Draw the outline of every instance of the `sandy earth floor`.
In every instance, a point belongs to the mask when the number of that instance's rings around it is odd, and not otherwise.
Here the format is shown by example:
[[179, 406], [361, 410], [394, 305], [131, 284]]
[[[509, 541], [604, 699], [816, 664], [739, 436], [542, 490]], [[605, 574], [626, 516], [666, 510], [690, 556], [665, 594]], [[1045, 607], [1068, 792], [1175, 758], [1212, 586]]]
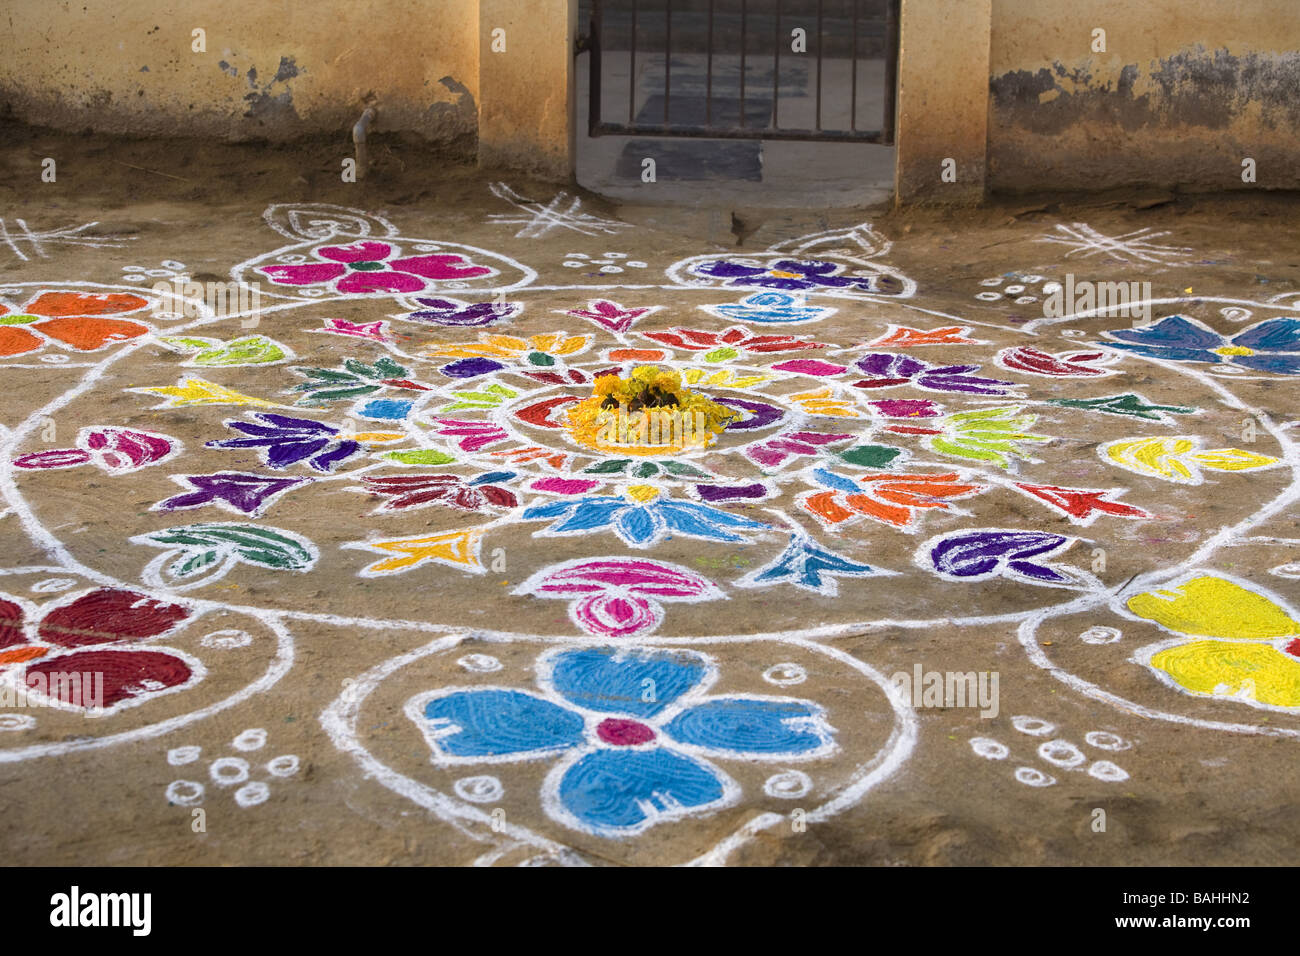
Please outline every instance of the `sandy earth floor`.
[[[364, 184], [335, 182], [337, 145], [267, 153], [250, 146], [192, 156], [182, 146], [60, 139], [20, 130], [6, 148], [0, 271], [0, 778], [4, 859], [23, 864], [472, 864], [1277, 864], [1296, 846], [1294, 749], [1300, 745], [1300, 571], [1295, 401], [1300, 362], [1300, 261], [1293, 200], [1123, 197], [1064, 206], [1027, 201], [962, 215], [735, 211], [608, 204], [387, 149]], [[733, 416], [707, 447], [609, 448], [571, 425], [603, 378], [649, 365], [677, 375], [673, 400], [707, 399]], [[1136, 318], [1085, 301], [1094, 282], [1134, 283]], [[208, 291], [232, 280], [261, 293], [258, 302], [215, 302]], [[41, 157], [58, 157], [58, 182], [39, 182]], [[977, 699], [943, 698], [968, 673]]]

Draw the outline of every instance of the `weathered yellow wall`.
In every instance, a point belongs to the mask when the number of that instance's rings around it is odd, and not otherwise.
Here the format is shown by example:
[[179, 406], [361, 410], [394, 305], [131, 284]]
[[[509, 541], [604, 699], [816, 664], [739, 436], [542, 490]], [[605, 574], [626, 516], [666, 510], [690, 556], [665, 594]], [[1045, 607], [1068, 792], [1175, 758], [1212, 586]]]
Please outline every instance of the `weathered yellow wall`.
[[[404, 130], [444, 143], [472, 141], [477, 125], [479, 46], [478, 4], [473, 0], [310, 0], [75, 0], [0, 0], [0, 100], [21, 120], [50, 127], [152, 135], [183, 135], [283, 139], [308, 133], [336, 131], [344, 138], [370, 95], [378, 98], [380, 130]], [[192, 52], [192, 29], [206, 29], [206, 53]]]
[[[947, 3], [934, 0], [901, 0], [896, 127], [896, 200], [901, 203], [931, 200], [946, 202], [978, 202], [984, 196], [988, 109], [990, 0], [961, 0]], [[949, 159], [955, 179], [944, 178], [944, 165]]]
[[[1141, 183], [1209, 188], [1300, 188], [1300, 0], [1146, 0], [1137, 4], [1115, 0], [993, 0], [988, 184], [997, 190], [1082, 189]], [[1243, 158], [1256, 159], [1258, 184], [1248, 187], [1241, 179]], [[1106, 53], [1091, 52], [1093, 28], [1106, 30]]]
[[[556, 179], [569, 179], [575, 166], [574, 57], [578, 0], [480, 0], [480, 99], [478, 160], [481, 166], [513, 168]], [[496, 30], [502, 31], [497, 38], [505, 49], [492, 49]]]

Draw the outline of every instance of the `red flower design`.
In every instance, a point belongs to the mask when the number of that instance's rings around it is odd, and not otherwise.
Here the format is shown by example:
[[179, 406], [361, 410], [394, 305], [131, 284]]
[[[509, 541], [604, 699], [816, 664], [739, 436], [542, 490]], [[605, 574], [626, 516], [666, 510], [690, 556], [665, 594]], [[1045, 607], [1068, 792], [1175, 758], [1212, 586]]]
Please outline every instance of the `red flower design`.
[[727, 347], [751, 353], [772, 353], [826, 348], [822, 344], [798, 340], [792, 335], [757, 335], [743, 326], [734, 326], [720, 333], [678, 327], [668, 331], [642, 333], [645, 337], [671, 347], [693, 351], [704, 351], [723, 347]]
[[16, 683], [30, 696], [43, 696], [66, 707], [88, 710], [101, 708], [108, 711], [139, 703], [151, 696], [190, 685], [202, 677], [202, 667], [167, 648], [141, 648], [133, 646], [172, 631], [190, 617], [189, 609], [124, 589], [99, 588], [46, 611], [38, 617], [29, 615], [18, 600], [0, 595], [0, 673], [20, 669]]

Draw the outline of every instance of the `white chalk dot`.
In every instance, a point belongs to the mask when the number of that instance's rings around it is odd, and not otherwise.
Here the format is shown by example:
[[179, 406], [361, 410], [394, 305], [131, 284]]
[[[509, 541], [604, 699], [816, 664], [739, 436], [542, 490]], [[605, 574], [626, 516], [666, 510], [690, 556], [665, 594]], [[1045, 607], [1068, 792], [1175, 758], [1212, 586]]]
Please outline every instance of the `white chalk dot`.
[[298, 771], [300, 764], [299, 758], [295, 755], [289, 754], [275, 757], [265, 765], [268, 772], [277, 777], [286, 777], [291, 776]]
[[790, 686], [804, 682], [807, 678], [806, 670], [800, 665], [790, 662], [775, 665], [767, 669], [762, 675], [764, 680], [776, 686]]
[[562, 264], [566, 267], [573, 268], [577, 268], [582, 266], [586, 263], [579, 261], [566, 261]]
[[235, 749], [245, 752], [257, 750], [266, 744], [267, 736], [267, 730], [260, 728], [251, 728], [242, 732], [232, 741], [232, 745]]
[[999, 760], [1006, 759], [1009, 755], [1009, 747], [991, 738], [977, 737], [969, 741], [972, 749], [975, 754], [990, 760]]
[[496, 801], [504, 795], [504, 789], [499, 779], [489, 775], [462, 778], [453, 783], [453, 791], [463, 799], [475, 803], [484, 803]]
[[1097, 779], [1109, 782], [1119, 782], [1129, 779], [1129, 774], [1121, 768], [1109, 761], [1095, 761], [1088, 769], [1089, 775]]
[[0, 732], [7, 731], [19, 731], [29, 729], [36, 725], [36, 719], [30, 715], [10, 714], [4, 714], [0, 716]]
[[1012, 717], [1012, 723], [1016, 730], [1022, 733], [1033, 736], [1047, 736], [1054, 732], [1056, 728], [1054, 724], [1036, 717], [1024, 715]]
[[626, 266], [633, 268], [646, 268], [647, 264], [642, 261], [638, 261], [630, 260], [626, 262]]
[[1085, 740], [1090, 746], [1107, 751], [1121, 751], [1131, 749], [1132, 743], [1113, 733], [1098, 731], [1092, 731], [1085, 734]]
[[619, 252], [606, 252], [602, 254], [607, 258], [612, 259], [626, 259], [628, 254]]
[[457, 663], [466, 670], [479, 673], [487, 673], [501, 670], [503, 666], [498, 658], [484, 654], [470, 654], [459, 659]]
[[1038, 749], [1039, 756], [1044, 760], [1056, 766], [1064, 768], [1074, 768], [1085, 762], [1087, 758], [1077, 746], [1065, 740], [1055, 739], [1041, 744]]
[[806, 774], [796, 770], [790, 770], [770, 776], [765, 782], [763, 788], [765, 794], [771, 797], [786, 799], [796, 799], [806, 795], [812, 790], [812, 779]]
[[159, 264], [164, 268], [172, 270], [182, 270], [185, 268], [185, 264], [181, 262], [173, 260], [164, 260]]
[[1046, 294], [1051, 294], [1062, 290], [1062, 285], [1057, 282], [1054, 281], [1043, 284], [1041, 291]]
[[1002, 294], [998, 292], [982, 292], [976, 294], [975, 298], [982, 301], [996, 301], [1002, 298]]
[[1015, 299], [1015, 303], [1021, 305], [1031, 304], [1037, 301], [1037, 296], [1026, 295], [1025, 296], [1021, 296]]
[[980, 281], [980, 285], [985, 286], [1000, 286], [1003, 280], [1002, 277], [990, 277], [992, 278], [987, 278]]
[[242, 783], [248, 779], [249, 773], [249, 763], [241, 758], [225, 757], [214, 761], [210, 767], [210, 775], [214, 782], [224, 786]]
[[198, 760], [201, 754], [201, 746], [183, 746], [168, 750], [166, 757], [168, 763], [173, 766], [178, 766], [187, 764]]
[[166, 796], [170, 803], [186, 806], [192, 805], [201, 801], [205, 791], [204, 786], [198, 782], [183, 780], [176, 780], [169, 784], [165, 792]]
[[1108, 644], [1117, 642], [1122, 638], [1122, 632], [1118, 629], [1107, 626], [1093, 626], [1080, 633], [1079, 638], [1082, 642], [1093, 644]]
[[1274, 567], [1269, 571], [1272, 575], [1289, 579], [1300, 579], [1300, 563], [1289, 563]]
[[1015, 772], [1015, 779], [1025, 785], [1035, 787], [1046, 787], [1056, 784], [1055, 778], [1031, 767], [1019, 767]]
[[1025, 286], [1020, 284], [1007, 285], [1004, 290], [1006, 294], [1011, 295], [1019, 294], [1025, 291]]
[[204, 635], [200, 640], [201, 646], [222, 649], [229, 649], [246, 646], [252, 643], [253, 637], [245, 631], [236, 629], [223, 629]]
[[236, 803], [242, 807], [249, 807], [263, 803], [269, 798], [270, 790], [267, 784], [259, 781], [253, 781], [239, 788], [234, 795]]
[[621, 273], [624, 271], [622, 267], [613, 265], [606, 265], [600, 270], [602, 274], [614, 274]]
[[1026, 275], [1021, 276], [1021, 280], [1028, 285], [1035, 285], [1043, 281], [1045, 277], [1034, 274]]

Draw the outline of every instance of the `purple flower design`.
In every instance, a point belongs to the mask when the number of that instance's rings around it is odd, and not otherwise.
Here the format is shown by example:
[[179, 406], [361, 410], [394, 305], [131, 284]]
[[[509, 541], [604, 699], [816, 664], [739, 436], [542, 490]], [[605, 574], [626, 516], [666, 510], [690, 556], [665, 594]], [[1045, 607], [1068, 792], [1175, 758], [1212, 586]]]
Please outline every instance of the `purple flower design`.
[[698, 275], [727, 280], [727, 285], [734, 287], [757, 287], [791, 291], [819, 289], [846, 289], [879, 294], [893, 294], [902, 291], [902, 284], [891, 276], [863, 275], [840, 275], [841, 266], [830, 261], [781, 259], [769, 262], [766, 266], [757, 266], [727, 259], [716, 259], [694, 265], [692, 270]]
[[305, 460], [316, 471], [329, 472], [334, 466], [360, 451], [360, 445], [356, 441], [335, 439], [340, 429], [313, 420], [290, 417], [271, 413], [255, 413], [260, 424], [227, 419], [226, 425], [251, 437], [229, 439], [207, 442], [208, 447], [231, 448], [265, 448], [265, 463], [272, 468], [282, 469]]
[[974, 376], [967, 373], [978, 371], [979, 365], [932, 366], [925, 362], [914, 358], [886, 353], [871, 353], [858, 360], [854, 366], [870, 376], [852, 384], [859, 388], [886, 388], [909, 383], [928, 390], [1001, 396], [1007, 394], [1003, 386], [1010, 387], [1013, 383]]
[[387, 243], [374, 241], [360, 241], [350, 245], [320, 247], [312, 251], [322, 262], [257, 267], [259, 271], [278, 284], [297, 285], [329, 284], [337, 294], [404, 294], [424, 291], [431, 281], [465, 280], [494, 274], [491, 268], [471, 264], [463, 255], [444, 253], [394, 258], [399, 249]]
[[473, 327], [484, 326], [511, 317], [520, 311], [519, 303], [502, 303], [486, 302], [469, 305], [452, 300], [436, 298], [416, 298], [416, 302], [429, 308], [410, 313], [408, 319], [419, 321], [428, 321], [447, 326]]

